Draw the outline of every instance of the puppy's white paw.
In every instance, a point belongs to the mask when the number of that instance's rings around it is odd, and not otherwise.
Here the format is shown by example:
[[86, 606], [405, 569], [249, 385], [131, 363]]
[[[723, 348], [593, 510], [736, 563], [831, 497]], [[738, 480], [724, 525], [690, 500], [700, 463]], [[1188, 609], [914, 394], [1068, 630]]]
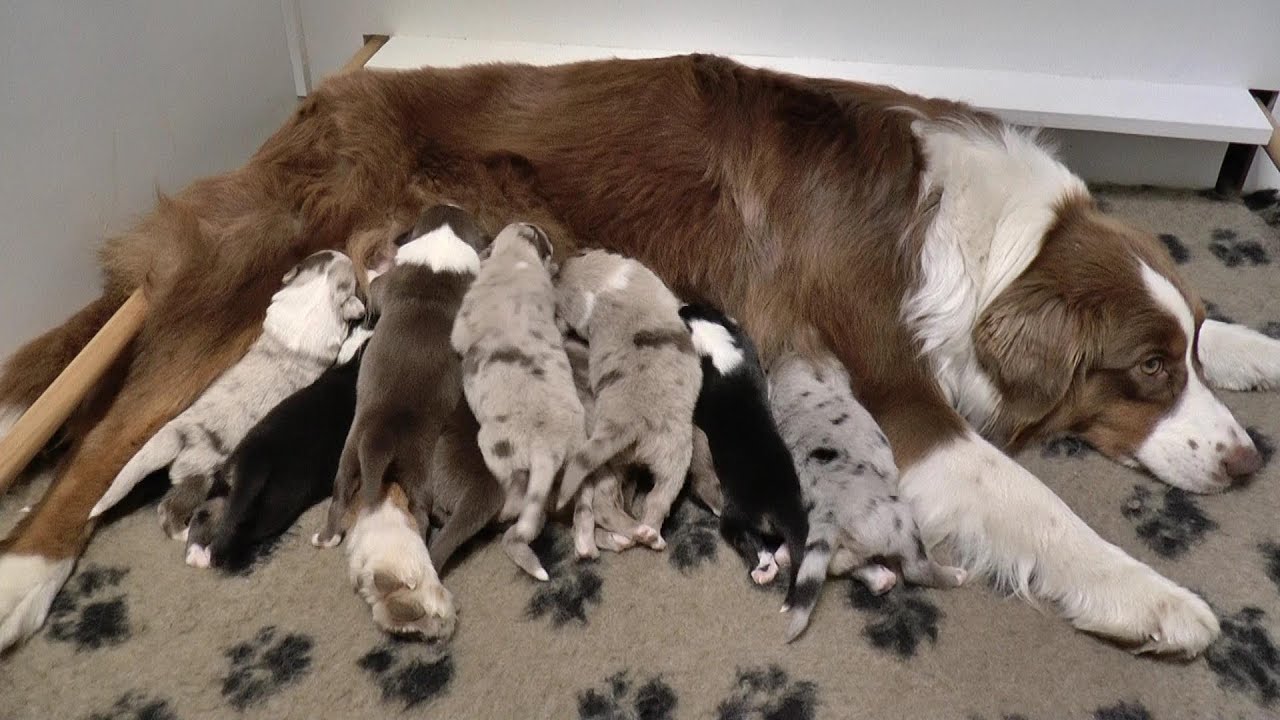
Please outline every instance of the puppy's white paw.
[[855, 571], [858, 579], [875, 595], [880, 595], [890, 591], [897, 583], [898, 575], [888, 568], [879, 564], [865, 566]]
[[32, 636], [44, 623], [55, 596], [71, 574], [75, 561], [69, 558], [55, 560], [36, 555], [0, 554], [0, 652]]
[[1064, 608], [1073, 625], [1082, 630], [1112, 638], [1131, 646], [1135, 653], [1179, 654], [1194, 657], [1204, 650], [1220, 633], [1219, 621], [1206, 603], [1193, 593], [1168, 580], [1149, 568], [1135, 562], [1107, 582], [1085, 590], [1077, 605]]
[[428, 641], [441, 641], [451, 638], [456, 628], [456, 611], [451, 593], [438, 582], [427, 582], [414, 589], [406, 588], [394, 591], [373, 604], [373, 614], [376, 623], [386, 631], [396, 634], [416, 636]]
[[314, 533], [311, 537], [310, 542], [315, 547], [325, 549], [330, 549], [338, 546], [343, 541], [343, 534], [335, 534], [326, 539], [321, 539], [321, 533]]
[[777, 548], [773, 555], [776, 562], [780, 568], [788, 568], [791, 564], [791, 558], [788, 546], [784, 543]]
[[185, 561], [187, 565], [197, 568], [206, 569], [211, 566], [211, 552], [208, 547], [195, 544], [187, 546]]
[[635, 531], [634, 535], [636, 541], [649, 547], [654, 550], [659, 551], [663, 550], [666, 546], [666, 542], [661, 536], [658, 530], [648, 525], [639, 525]]
[[779, 568], [774, 555], [764, 550], [758, 552], [758, 565], [750, 574], [753, 581], [759, 585], [765, 585], [773, 581], [777, 574]]

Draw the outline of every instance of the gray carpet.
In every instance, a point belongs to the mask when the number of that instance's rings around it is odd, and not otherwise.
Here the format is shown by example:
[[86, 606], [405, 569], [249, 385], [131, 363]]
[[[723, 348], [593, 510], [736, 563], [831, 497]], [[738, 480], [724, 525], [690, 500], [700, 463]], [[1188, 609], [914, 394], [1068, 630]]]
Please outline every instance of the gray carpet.
[[[714, 518], [689, 502], [682, 505], [665, 530], [671, 546], [662, 555], [641, 549], [586, 565], [575, 564], [566, 532], [551, 530], [539, 547], [554, 580], [543, 586], [521, 576], [493, 543], [482, 544], [444, 579], [460, 605], [460, 630], [447, 649], [390, 640], [374, 629], [365, 606], [348, 588], [342, 553], [313, 551], [304, 538], [320, 517], [315, 509], [246, 575], [229, 577], [184, 566], [180, 546], [162, 537], [150, 507], [100, 531], [39, 635], [0, 664], [0, 718], [330, 718], [384, 716], [455, 718], [574, 718], [648, 720], [663, 718], [1102, 718], [1109, 720], [1280, 716], [1280, 462], [1273, 462], [1248, 486], [1218, 497], [1191, 496], [1106, 461], [1078, 442], [1066, 438], [1020, 457], [1106, 538], [1207, 598], [1222, 620], [1224, 636], [1201, 660], [1185, 663], [1140, 658], [1070, 629], [1065, 622], [975, 584], [955, 591], [897, 589], [876, 599], [848, 580], [828, 584], [808, 635], [794, 646], [783, 646], [778, 592], [753, 588], [738, 560], [717, 540]], [[1275, 195], [1252, 197], [1250, 205], [1187, 193], [1109, 188], [1100, 193], [1110, 212], [1161, 233], [1192, 283], [1211, 303], [1212, 313], [1280, 335], [1280, 230]], [[1269, 455], [1280, 432], [1280, 396], [1232, 393], [1225, 399]], [[1, 501], [3, 528], [40, 487], [38, 482]]]

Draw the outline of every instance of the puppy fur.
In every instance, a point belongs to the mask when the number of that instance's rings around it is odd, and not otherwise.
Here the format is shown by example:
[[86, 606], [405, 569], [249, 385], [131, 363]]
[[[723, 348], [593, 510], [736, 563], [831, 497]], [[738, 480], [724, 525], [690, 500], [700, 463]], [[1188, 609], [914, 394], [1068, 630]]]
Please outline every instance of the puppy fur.
[[356, 294], [357, 282], [351, 259], [335, 251], [321, 251], [310, 256], [287, 272], [267, 311], [262, 334], [240, 361], [221, 375], [188, 409], [160, 429], [119, 472], [109, 489], [89, 513], [93, 519], [117, 503], [147, 475], [167, 467], [173, 487], [159, 505], [161, 526], [171, 538], [185, 539], [191, 513], [206, 499], [216, 472], [222, 468], [234, 447], [261, 418], [293, 392], [314, 382], [334, 362], [349, 331], [349, 322], [363, 317], [366, 308]]
[[735, 321], [710, 306], [690, 305], [680, 309], [680, 317], [688, 324], [695, 350], [701, 358], [703, 379], [694, 414], [695, 422], [706, 434], [724, 499], [721, 527], [722, 536], [746, 561], [757, 584], [771, 582], [778, 569], [771, 553], [765, 550], [760, 533], [780, 533], [790, 557], [787, 605], [793, 604], [798, 564], [803, 562], [808, 525], [799, 482], [791, 456], [778, 431], [769, 404], [767, 382], [753, 343]]
[[462, 398], [460, 361], [449, 345], [449, 336], [459, 307], [479, 268], [479, 253], [488, 245], [488, 237], [469, 214], [453, 205], [437, 205], [424, 210], [410, 235], [411, 239], [396, 250], [394, 267], [371, 282], [367, 324], [375, 330], [365, 350], [358, 379], [356, 416], [341, 456], [326, 524], [316, 541], [323, 546], [340, 543], [348, 508], [359, 490], [365, 507], [376, 507], [390, 471], [409, 496], [409, 507], [421, 529], [429, 528], [432, 499], [431, 469], [436, 445], [444, 424]]
[[792, 618], [787, 637], [790, 642], [804, 632], [827, 574], [832, 555], [840, 547], [851, 551], [855, 575], [877, 594], [889, 590], [897, 577], [880, 563], [881, 559], [899, 560], [904, 577], [911, 583], [937, 587], [955, 587], [966, 578], [963, 569], [943, 566], [928, 557], [909, 505], [897, 496], [898, 473], [887, 439], [869, 413], [854, 399], [846, 372], [832, 356], [815, 362], [790, 353], [778, 361], [771, 374], [772, 404], [778, 428], [791, 453], [809, 511], [809, 533], [793, 599]]
[[690, 466], [693, 437], [693, 409], [698, 396], [701, 371], [686, 328], [679, 315], [680, 302], [654, 273], [637, 261], [597, 249], [567, 260], [557, 280], [557, 306], [561, 319], [589, 343], [589, 372], [595, 404], [591, 436], [566, 469], [560, 497], [564, 503], [588, 475], [609, 461], [647, 465], [654, 478], [654, 488], [647, 496], [634, 539], [658, 550], [666, 546], [659, 530], [682, 487]]
[[436, 447], [433, 461], [432, 480], [435, 486], [433, 516], [441, 521], [441, 527], [431, 535], [429, 550], [434, 565], [442, 574], [455, 551], [489, 524], [498, 520], [506, 499], [506, 492], [490, 471], [478, 446], [477, 439], [480, 427], [468, 403], [463, 398], [446, 424]]
[[347, 545], [349, 578], [355, 590], [370, 606], [375, 623], [384, 631], [395, 634], [417, 636], [427, 640], [444, 640], [452, 636], [456, 625], [456, 613], [452, 595], [440, 582], [423, 539], [423, 530], [408, 510], [408, 498], [397, 483], [384, 485], [385, 495], [374, 504], [359, 508]]
[[282, 534], [308, 509], [330, 495], [344, 442], [354, 419], [361, 350], [371, 331], [358, 327], [351, 332], [339, 355], [338, 364], [323, 373], [314, 383], [292, 394], [264, 417], [239, 444], [220, 475], [230, 479], [215, 483], [214, 495], [196, 510], [191, 519], [186, 559], [189, 566], [239, 569], [250, 559], [253, 546]]
[[453, 347], [463, 358], [464, 394], [479, 423], [478, 443], [486, 463], [506, 491], [509, 510], [518, 507], [518, 521], [504, 533], [503, 548], [517, 565], [534, 577], [544, 581], [549, 577], [529, 545], [543, 527], [546, 505], [559, 468], [584, 439], [584, 411], [576, 392], [560, 333], [555, 322], [555, 298], [551, 277], [551, 242], [540, 228], [523, 222], [506, 226], [494, 240], [490, 254], [465, 299], [452, 332]]

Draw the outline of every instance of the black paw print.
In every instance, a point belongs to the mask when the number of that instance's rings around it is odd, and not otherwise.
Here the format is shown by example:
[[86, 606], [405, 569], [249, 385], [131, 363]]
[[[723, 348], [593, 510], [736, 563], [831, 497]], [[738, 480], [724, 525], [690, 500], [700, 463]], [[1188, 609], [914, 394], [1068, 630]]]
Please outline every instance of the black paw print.
[[290, 634], [278, 639], [275, 626], [267, 626], [260, 629], [251, 640], [235, 645], [224, 652], [230, 663], [229, 673], [222, 679], [222, 694], [229, 704], [239, 710], [261, 702], [298, 680], [308, 672], [312, 663], [311, 653], [313, 640], [302, 634]]
[[707, 509], [686, 498], [677, 505], [664, 524], [663, 534], [668, 543], [666, 551], [670, 564], [681, 572], [687, 573], [715, 560], [719, 543], [719, 520]]
[[1202, 511], [1195, 497], [1178, 488], [1165, 488], [1161, 507], [1156, 508], [1152, 492], [1147, 486], [1135, 485], [1132, 493], [1122, 509], [1122, 515], [1135, 522], [1137, 535], [1150, 547], [1162, 557], [1174, 559], [1184, 554], [1208, 532], [1217, 528], [1217, 524]]
[[1280, 544], [1268, 542], [1259, 546], [1259, 549], [1263, 556], [1266, 566], [1266, 571], [1268, 576], [1276, 586], [1277, 590], [1280, 591]]
[[1240, 240], [1236, 231], [1228, 228], [1218, 228], [1213, 231], [1212, 238], [1209, 248], [1211, 253], [1221, 261], [1225, 266], [1233, 268], [1246, 263], [1252, 266], [1269, 265], [1270, 261], [1269, 255], [1261, 243], [1256, 240]]
[[1233, 616], [1221, 618], [1222, 635], [1205, 653], [1208, 666], [1219, 676], [1220, 684], [1230, 689], [1249, 694], [1262, 705], [1270, 707], [1280, 696], [1280, 652], [1262, 623], [1266, 614], [1257, 607], [1245, 607]]
[[124, 694], [107, 710], [93, 713], [87, 716], [87, 720], [177, 720], [177, 716], [169, 706], [168, 702], [162, 699], [150, 698], [139, 692], [130, 691]]
[[765, 668], [738, 669], [736, 683], [729, 696], [717, 706], [717, 720], [745, 720], [759, 718], [766, 720], [813, 720], [818, 703], [816, 685], [808, 681], [792, 681], [787, 672], [777, 665], [771, 665]]
[[850, 581], [848, 599], [853, 608], [873, 616], [873, 620], [865, 626], [863, 633], [875, 648], [893, 653], [904, 659], [913, 657], [921, 643], [927, 639], [930, 644], [936, 644], [939, 634], [938, 623], [944, 614], [917, 587], [900, 585], [888, 593], [881, 595], [872, 594], [862, 582]]
[[450, 655], [442, 653], [440, 649], [409, 640], [393, 639], [368, 652], [356, 662], [359, 667], [372, 675], [381, 689], [383, 702], [401, 702], [406, 710], [435, 699], [449, 687], [455, 675], [454, 664]]
[[1271, 438], [1256, 427], [1248, 427], [1246, 430], [1247, 434], [1252, 441], [1262, 457], [1264, 466], [1269, 463], [1275, 452], [1275, 445]]
[[1075, 458], [1084, 456], [1092, 452], [1092, 447], [1084, 440], [1076, 436], [1063, 436], [1052, 440], [1044, 445], [1041, 456], [1048, 458], [1064, 457], [1069, 458]]
[[1234, 323], [1235, 321], [1229, 316], [1222, 312], [1219, 306], [1209, 300], [1204, 300], [1203, 302], [1207, 319], [1213, 320], [1224, 323]]
[[1120, 702], [1115, 705], [1099, 708], [1093, 713], [1094, 720], [1152, 720], [1152, 715], [1140, 702]]
[[604, 688], [585, 690], [578, 695], [578, 706], [579, 720], [672, 720], [677, 702], [676, 692], [660, 677], [655, 675], [637, 687], [631, 680], [628, 672], [624, 670], [609, 677]]
[[1164, 244], [1176, 264], [1184, 264], [1189, 260], [1190, 256], [1189, 251], [1183, 242], [1175, 235], [1167, 233], [1163, 233], [1159, 235], [1160, 241]]
[[568, 531], [556, 525], [548, 525], [531, 546], [551, 578], [545, 582], [537, 582], [537, 586], [526, 607], [526, 615], [533, 620], [549, 616], [554, 627], [560, 627], [572, 621], [586, 625], [588, 609], [601, 604], [603, 580], [591, 563], [578, 561], [574, 556], [572, 540]]
[[1280, 339], [1280, 321], [1269, 321], [1261, 330], [1262, 333], [1274, 339]]
[[1280, 225], [1280, 191], [1272, 189], [1258, 191], [1245, 195], [1242, 199], [1247, 208], [1258, 214], [1270, 225]]
[[127, 640], [131, 634], [125, 595], [115, 590], [128, 572], [125, 568], [90, 565], [77, 574], [58, 594], [50, 607], [48, 637], [54, 641], [75, 643], [77, 650], [95, 650], [108, 645], [117, 645]]

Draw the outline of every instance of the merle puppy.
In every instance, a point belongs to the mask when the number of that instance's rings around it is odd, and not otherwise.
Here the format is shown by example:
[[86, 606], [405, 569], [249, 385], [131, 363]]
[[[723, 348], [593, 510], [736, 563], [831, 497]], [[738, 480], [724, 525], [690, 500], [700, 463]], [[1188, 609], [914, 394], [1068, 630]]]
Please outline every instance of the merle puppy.
[[751, 576], [760, 585], [772, 580], [778, 569], [772, 553], [765, 549], [761, 533], [781, 535], [791, 557], [787, 602], [790, 606], [799, 564], [803, 561], [804, 545], [808, 532], [808, 521], [791, 455], [779, 433], [770, 408], [767, 381], [754, 345], [737, 323], [717, 309], [704, 305], [685, 305], [679, 314], [690, 329], [694, 349], [701, 358], [703, 378], [694, 413], [694, 422], [706, 435], [724, 499], [720, 525], [723, 537], [753, 569]]

